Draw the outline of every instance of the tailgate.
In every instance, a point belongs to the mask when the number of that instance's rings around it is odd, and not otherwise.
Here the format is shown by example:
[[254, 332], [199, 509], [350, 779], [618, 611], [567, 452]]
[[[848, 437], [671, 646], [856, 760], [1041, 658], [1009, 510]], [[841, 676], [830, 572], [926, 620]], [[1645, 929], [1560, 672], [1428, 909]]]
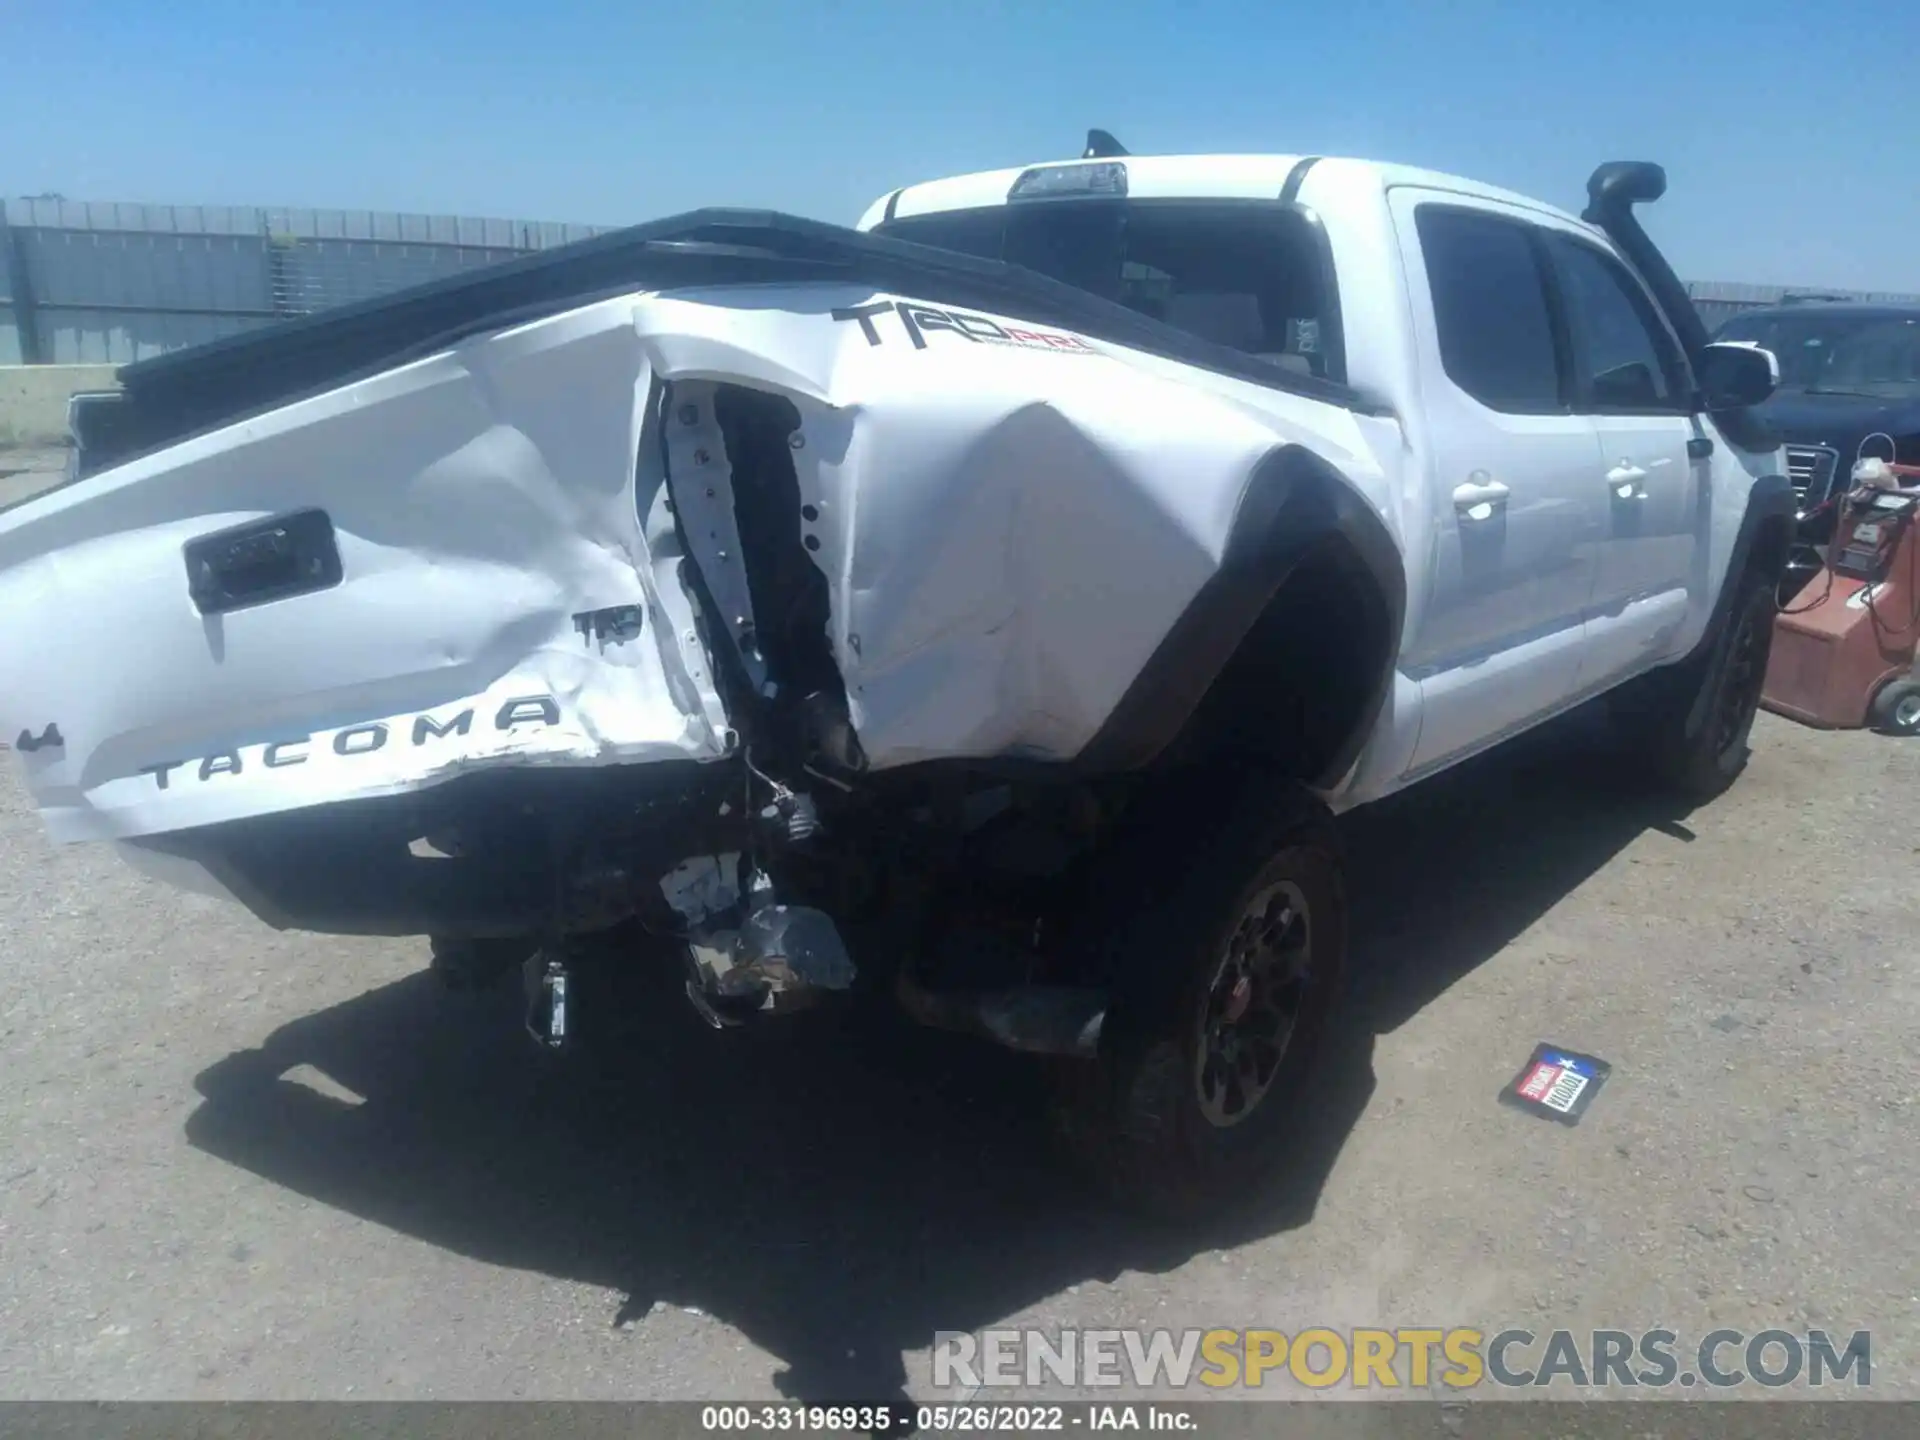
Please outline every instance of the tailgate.
[[654, 388], [627, 297], [505, 331], [190, 440], [61, 488], [0, 514], [0, 738], [14, 743], [53, 835], [64, 840], [135, 837], [421, 787], [476, 768], [714, 759], [723, 753], [724, 713], [709, 681], [656, 464], [638, 466]]

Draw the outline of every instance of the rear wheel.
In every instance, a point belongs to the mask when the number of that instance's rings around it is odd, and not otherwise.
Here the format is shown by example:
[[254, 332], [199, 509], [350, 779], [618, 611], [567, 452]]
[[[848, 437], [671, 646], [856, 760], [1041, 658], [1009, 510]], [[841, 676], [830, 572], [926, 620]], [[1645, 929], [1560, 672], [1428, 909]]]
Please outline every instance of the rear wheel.
[[1237, 793], [1198, 786], [1216, 799], [1214, 815], [1160, 832], [1163, 883], [1130, 874], [1126, 893], [1137, 897], [1115, 950], [1115, 989], [1098, 1060], [1063, 1068], [1056, 1117], [1067, 1145], [1117, 1200], [1165, 1217], [1187, 1219], [1259, 1199], [1260, 1188], [1287, 1155], [1286, 1132], [1301, 1116], [1302, 1094], [1336, 997], [1348, 929], [1338, 860], [1325, 811], [1296, 788], [1241, 780]]
[[1920, 735], [1920, 680], [1894, 680], [1883, 686], [1875, 696], [1869, 715], [1869, 721], [1873, 728], [1885, 734], [1904, 736]]

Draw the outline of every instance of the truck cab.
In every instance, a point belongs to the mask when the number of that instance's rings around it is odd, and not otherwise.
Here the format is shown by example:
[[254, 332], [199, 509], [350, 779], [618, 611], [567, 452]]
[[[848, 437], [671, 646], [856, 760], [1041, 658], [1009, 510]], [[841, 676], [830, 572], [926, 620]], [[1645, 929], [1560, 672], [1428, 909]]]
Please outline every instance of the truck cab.
[[1350, 393], [1376, 486], [1363, 485], [1405, 561], [1405, 615], [1393, 695], [1374, 743], [1338, 798], [1349, 805], [1398, 788], [1692, 650], [1706, 633], [1757, 483], [1777, 502], [1784, 465], [1776, 443], [1744, 410], [1706, 395], [1697, 366], [1739, 362], [1708, 350], [1696, 315], [1619, 192], [1648, 182], [1649, 167], [1602, 167], [1586, 218], [1488, 185], [1400, 165], [1310, 156], [1132, 156], [1098, 133], [1080, 160], [985, 172], [904, 187], [874, 202], [858, 225], [871, 233], [1020, 265], [1150, 316], [1216, 347], [1221, 390], [1255, 407], [1336, 385]]

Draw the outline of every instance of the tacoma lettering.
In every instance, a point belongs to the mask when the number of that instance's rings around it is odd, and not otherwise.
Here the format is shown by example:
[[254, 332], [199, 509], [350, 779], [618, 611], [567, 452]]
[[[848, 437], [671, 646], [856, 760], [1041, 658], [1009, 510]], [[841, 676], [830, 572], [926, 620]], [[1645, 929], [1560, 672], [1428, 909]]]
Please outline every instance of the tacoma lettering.
[[153, 775], [158, 789], [165, 790], [169, 788], [169, 772], [180, 767], [185, 762], [175, 761], [141, 767], [140, 773]]
[[[333, 755], [349, 762], [385, 749], [397, 731], [408, 736], [414, 749], [451, 737], [469, 737], [472, 733], [476, 712], [472, 706], [444, 718], [431, 714], [419, 714], [404, 722], [370, 722], [335, 731], [326, 745]], [[201, 783], [246, 772], [245, 748], [220, 752], [195, 760], [175, 760], [142, 766], [138, 773], [152, 776], [157, 790], [170, 790], [173, 772], [190, 768]], [[505, 733], [526, 725], [550, 727], [561, 723], [561, 709], [552, 695], [529, 695], [511, 698], [500, 705], [494, 717], [495, 731]], [[314, 735], [275, 741], [259, 747], [259, 764], [266, 769], [281, 769], [310, 763]]]
[[333, 741], [333, 750], [337, 755], [348, 756], [372, 753], [384, 747], [388, 736], [388, 729], [382, 722], [348, 728], [337, 733]]
[[560, 716], [556, 701], [550, 696], [519, 697], [505, 702], [501, 707], [496, 718], [496, 729], [504, 732], [524, 723], [537, 723], [549, 726], [559, 724]]
[[422, 746], [429, 737], [443, 738], [450, 734], [468, 735], [475, 712], [470, 708], [461, 712], [443, 726], [430, 715], [422, 715], [415, 718], [412, 731], [413, 745]]
[[218, 774], [238, 774], [242, 772], [242, 762], [238, 752], [228, 752], [203, 759], [199, 768], [200, 779], [204, 781]]

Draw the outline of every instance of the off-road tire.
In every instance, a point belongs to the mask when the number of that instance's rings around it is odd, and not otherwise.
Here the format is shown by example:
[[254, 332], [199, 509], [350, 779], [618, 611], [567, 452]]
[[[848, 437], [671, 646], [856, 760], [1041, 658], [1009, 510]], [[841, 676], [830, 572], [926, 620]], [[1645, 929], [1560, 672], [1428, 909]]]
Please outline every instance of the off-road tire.
[[1755, 568], [1730, 583], [1736, 586], [1724, 624], [1703, 654], [1639, 678], [1610, 697], [1610, 706], [1628, 741], [1658, 783], [1690, 803], [1706, 802], [1725, 792], [1743, 771], [1750, 756], [1749, 737], [1759, 708], [1778, 610], [1777, 578]]
[[[1258, 1201], [1265, 1183], [1288, 1157], [1287, 1132], [1302, 1119], [1302, 1093], [1336, 1000], [1347, 942], [1347, 917], [1340, 859], [1326, 809], [1296, 786], [1244, 774], [1193, 786], [1184, 805], [1161, 806], [1112, 866], [1113, 894], [1126, 894], [1110, 953], [1115, 986], [1097, 1061], [1062, 1062], [1054, 1105], [1055, 1128], [1069, 1152], [1116, 1202], [1159, 1218], [1184, 1221], [1215, 1216]], [[1224, 958], [1250, 904], [1279, 885], [1304, 906], [1308, 954], [1290, 1034], [1269, 1080], [1241, 1118], [1224, 1125], [1208, 1116], [1200, 1066], [1208, 1041], [1204, 1018]]]

